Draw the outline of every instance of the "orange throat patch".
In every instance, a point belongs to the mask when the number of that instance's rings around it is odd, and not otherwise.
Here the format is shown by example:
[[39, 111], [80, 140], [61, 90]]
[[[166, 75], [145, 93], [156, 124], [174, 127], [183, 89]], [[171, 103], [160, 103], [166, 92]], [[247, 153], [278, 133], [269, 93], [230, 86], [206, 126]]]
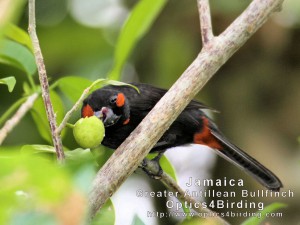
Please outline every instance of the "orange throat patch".
[[84, 106], [82, 110], [82, 116], [83, 118], [88, 117], [90, 117], [94, 115], [94, 111], [93, 110], [89, 104], [88, 104]]

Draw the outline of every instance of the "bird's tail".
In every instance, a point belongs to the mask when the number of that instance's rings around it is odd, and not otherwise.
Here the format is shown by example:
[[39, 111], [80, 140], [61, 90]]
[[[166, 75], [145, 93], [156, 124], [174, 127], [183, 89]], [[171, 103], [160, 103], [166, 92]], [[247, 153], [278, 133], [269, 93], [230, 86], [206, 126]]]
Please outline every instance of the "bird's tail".
[[217, 151], [219, 155], [238, 166], [240, 168], [253, 177], [264, 186], [270, 190], [275, 191], [279, 191], [283, 186], [281, 182], [277, 176], [268, 169], [261, 164], [256, 160], [239, 148], [226, 139], [218, 130], [210, 130], [211, 134], [220, 144], [223, 147]]

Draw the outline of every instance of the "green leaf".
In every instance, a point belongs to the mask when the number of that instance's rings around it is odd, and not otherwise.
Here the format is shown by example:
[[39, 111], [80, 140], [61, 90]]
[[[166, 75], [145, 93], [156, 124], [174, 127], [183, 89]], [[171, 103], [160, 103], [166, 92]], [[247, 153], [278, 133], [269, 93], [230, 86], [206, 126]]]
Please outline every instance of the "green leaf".
[[101, 209], [96, 215], [93, 220], [91, 224], [94, 225], [114, 225], [115, 221], [115, 212], [113, 204], [111, 200], [109, 199], [104, 205]]
[[3, 40], [0, 44], [0, 63], [2, 63], [10, 65], [20, 69], [23, 71], [28, 75], [33, 75], [35, 74], [37, 69], [36, 66], [35, 59], [32, 53], [29, 49], [24, 46], [16, 42], [9, 40]]
[[139, 92], [138, 88], [133, 85], [118, 81], [113, 80], [101, 79], [97, 79], [97, 80], [93, 82], [85, 78], [74, 76], [67, 76], [62, 78], [55, 82], [54, 86], [57, 85], [62, 92], [74, 103], [79, 99], [83, 92], [86, 88], [91, 88], [91, 91], [102, 87], [106, 85], [114, 85], [118, 86], [127, 85], [132, 87], [138, 91]]
[[[171, 163], [168, 159], [168, 158], [163, 155], [160, 160], [160, 165], [163, 171], [169, 175], [176, 181], [177, 181], [176, 171], [172, 164]], [[181, 201], [183, 206], [183, 208], [182, 208], [185, 213], [187, 213], [187, 216], [190, 217], [190, 209], [188, 207], [184, 207], [184, 203], [185, 202]]]
[[136, 5], [129, 16], [122, 29], [116, 46], [114, 60], [114, 66], [108, 77], [110, 79], [119, 80], [120, 75], [123, 67], [132, 50], [137, 43], [146, 33], [150, 28], [154, 21], [157, 17], [164, 6], [167, 2], [167, 0], [155, 0], [157, 1], [149, 0], [140, 0]]
[[24, 96], [25, 95], [27, 96], [33, 93], [33, 91], [27, 82], [24, 82], [23, 85]]
[[[159, 163], [163, 171], [173, 178], [176, 182], [177, 180], [177, 178], [175, 169], [171, 163], [168, 159], [168, 158], [163, 155], [160, 160]], [[149, 159], [153, 159], [157, 154], [153, 153], [151, 153], [147, 155], [148, 160]], [[188, 214], [187, 215], [189, 218], [190, 209], [187, 207], [183, 207], [183, 211]], [[183, 204], [184, 206], [184, 202], [182, 202]]]
[[56, 83], [61, 91], [74, 103], [79, 99], [85, 89], [92, 84], [92, 81], [89, 80], [81, 77], [73, 76], [67, 76], [58, 80]]
[[98, 169], [100, 169], [106, 162], [111, 156], [113, 154], [113, 150], [106, 147], [102, 145], [101, 145], [96, 148], [91, 149], [91, 153], [92, 153], [98, 165]]
[[131, 84], [125, 83], [120, 81], [105, 79], [99, 79], [95, 81], [94, 81], [90, 87], [91, 87], [91, 91], [92, 90], [102, 87], [106, 85], [123, 86], [129, 86], [133, 88], [139, 93], [140, 93], [139, 89], [135, 86]]
[[15, 145], [4, 145], [6, 146], [1, 145], [0, 148], [0, 157], [3, 157], [5, 154], [6, 152], [10, 157], [11, 155], [12, 154], [16, 152], [19, 154], [21, 146]]
[[[171, 176], [176, 182], [177, 180], [177, 178], [175, 169], [169, 160], [163, 155], [160, 160], [160, 165], [164, 172]], [[149, 159], [153, 159], [157, 154], [155, 153], [151, 153], [147, 155], [148, 160]]]
[[0, 184], [1, 182], [0, 191], [0, 224], [8, 224], [9, 219], [15, 217], [15, 213], [30, 210], [33, 208], [40, 209], [46, 206], [60, 204], [64, 202], [65, 198], [70, 192], [72, 189], [72, 182], [70, 176], [63, 168], [58, 166], [50, 161], [33, 155], [17, 154], [11, 154], [11, 156], [3, 155], [1, 151], [0, 156], [0, 163], [1, 167], [0, 174]]
[[5, 35], [6, 37], [14, 41], [26, 46], [32, 53], [33, 51], [31, 40], [27, 32], [26, 32], [20, 28], [13, 24], [8, 24], [7, 28], [6, 26]]
[[19, 16], [23, 14], [24, 8], [26, 1], [22, 0], [13, 0], [9, 1], [0, 1], [1, 3], [1, 8], [0, 31], [0, 43], [2, 38], [2, 37], [5, 33], [5, 31], [9, 25], [12, 21], [16, 21]]
[[[52, 138], [50, 130], [49, 122], [46, 113], [45, 108], [42, 97], [40, 96], [35, 102], [31, 111], [30, 111], [34, 121], [41, 136], [41, 137], [49, 143], [52, 143]], [[59, 124], [62, 120], [65, 114], [64, 105], [62, 101], [58, 95], [54, 91], [50, 91], [50, 96], [54, 111], [56, 115], [57, 124]], [[62, 134], [63, 136], [65, 131], [64, 130]]]
[[132, 225], [145, 225], [145, 223], [140, 219], [138, 215], [135, 215], [131, 224]]
[[10, 106], [8, 110], [4, 111], [6, 112], [2, 114], [0, 118], [0, 126], [8, 119], [11, 114], [17, 110], [22, 103], [26, 101], [27, 97], [24, 97], [18, 100], [12, 105]]
[[0, 79], [0, 84], [4, 84], [8, 86], [8, 91], [11, 92], [12, 92], [16, 83], [16, 81], [15, 77], [11, 76], [9, 77], [8, 77]]
[[20, 152], [21, 150], [21, 153], [27, 154], [44, 153], [53, 153], [55, 154], [56, 152], [54, 147], [53, 146], [45, 145], [24, 145], [23, 147], [22, 145]]
[[[85, 161], [84, 163], [79, 159], [75, 169], [72, 169], [74, 186], [82, 192], [88, 195], [90, 191], [91, 185], [95, 177], [96, 173], [95, 168], [92, 162], [93, 161]], [[73, 164], [71, 168], [74, 168], [75, 164]], [[69, 165], [70, 164], [66, 165], [69, 166]]]
[[258, 213], [262, 215], [261, 216], [260, 218], [256, 217], [253, 217], [249, 218], [240, 225], [257, 225], [261, 224], [266, 217], [266, 214], [269, 213], [273, 212], [279, 209], [287, 207], [287, 205], [282, 203], [273, 203], [264, 208], [264, 210], [255, 212], [258, 214]]
[[168, 157], [163, 156], [160, 160], [160, 164], [163, 170], [168, 174], [176, 181], [177, 181], [177, 178], [175, 169], [171, 163], [167, 158]]
[[90, 150], [91, 149], [87, 149], [77, 148], [77, 149], [70, 151], [66, 151], [65, 153], [67, 162], [68, 161], [78, 161], [82, 163], [84, 161], [89, 161], [94, 160], [94, 158]]
[[54, 215], [49, 215], [51, 214], [39, 211], [27, 211], [29, 212], [16, 213], [14, 214], [10, 223], [8, 224], [11, 225], [28, 225], [37, 224], [50, 225], [54, 225], [59, 224], [57, 220]]

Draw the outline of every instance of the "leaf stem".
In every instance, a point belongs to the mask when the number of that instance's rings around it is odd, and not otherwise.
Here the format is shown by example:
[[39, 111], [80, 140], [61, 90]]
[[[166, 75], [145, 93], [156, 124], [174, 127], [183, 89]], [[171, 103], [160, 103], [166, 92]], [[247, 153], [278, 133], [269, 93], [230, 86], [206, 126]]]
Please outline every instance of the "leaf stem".
[[25, 102], [28, 97], [24, 97], [22, 98], [17, 100], [14, 104], [10, 106], [0, 118], [0, 126], [4, 123], [13, 112], [17, 110], [17, 109], [21, 104]]
[[28, 80], [31, 87], [33, 91], [34, 92], [35, 92], [37, 88], [32, 76], [32, 75], [26, 73], [27, 75]]
[[104, 80], [105, 79], [99, 79], [95, 81], [90, 85], [90, 86], [85, 89], [80, 97], [70, 110], [68, 111], [63, 119], [63, 120], [55, 131], [58, 136], [62, 131], [66, 125], [68, 121], [71, 117], [74, 112], [78, 110], [82, 102], [88, 95], [92, 87], [93, 87], [99, 83], [100, 82]]

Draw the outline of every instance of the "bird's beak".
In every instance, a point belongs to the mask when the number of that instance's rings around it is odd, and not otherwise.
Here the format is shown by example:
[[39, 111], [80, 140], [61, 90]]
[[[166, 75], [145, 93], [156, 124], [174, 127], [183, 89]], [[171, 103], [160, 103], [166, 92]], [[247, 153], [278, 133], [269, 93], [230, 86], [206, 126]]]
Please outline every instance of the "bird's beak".
[[115, 124], [119, 120], [121, 116], [116, 115], [113, 111], [113, 110], [107, 107], [102, 107], [102, 109], [98, 111], [94, 112], [94, 115], [103, 121], [105, 127], [111, 126]]
[[103, 114], [101, 109], [100, 111], [98, 111], [94, 112], [94, 116], [95, 116], [101, 120], [103, 120]]

